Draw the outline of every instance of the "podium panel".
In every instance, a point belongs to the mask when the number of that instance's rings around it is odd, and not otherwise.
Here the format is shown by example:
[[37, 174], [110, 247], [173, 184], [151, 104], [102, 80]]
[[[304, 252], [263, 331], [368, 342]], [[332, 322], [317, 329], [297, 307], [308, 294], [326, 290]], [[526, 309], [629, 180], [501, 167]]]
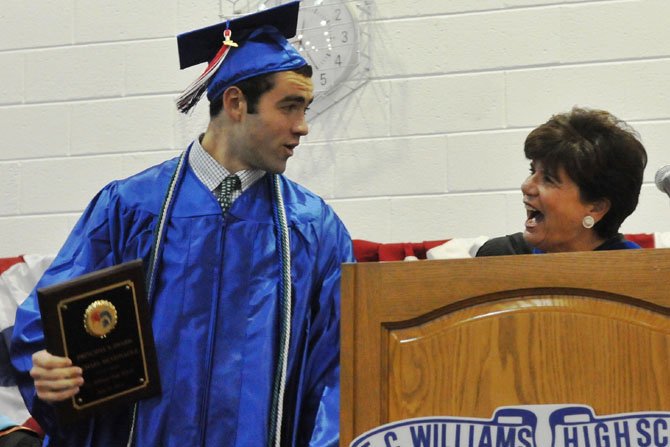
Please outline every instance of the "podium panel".
[[489, 417], [500, 406], [573, 403], [590, 405], [598, 414], [606, 414], [670, 409], [670, 277], [670, 249], [495, 257], [439, 261], [352, 264], [344, 266], [342, 297], [342, 349], [341, 446], [347, 446], [359, 434], [391, 421], [428, 416]]

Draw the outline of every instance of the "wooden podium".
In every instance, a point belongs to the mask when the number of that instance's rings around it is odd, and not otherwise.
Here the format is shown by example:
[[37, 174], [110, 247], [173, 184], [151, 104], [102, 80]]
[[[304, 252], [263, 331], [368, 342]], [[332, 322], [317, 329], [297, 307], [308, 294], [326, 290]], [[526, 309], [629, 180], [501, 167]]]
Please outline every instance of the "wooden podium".
[[599, 414], [670, 410], [670, 248], [620, 251], [547, 254], [436, 261], [345, 264], [342, 281], [341, 426], [340, 446], [346, 446], [363, 432], [389, 422], [423, 416], [453, 416], [490, 418], [496, 408], [508, 405], [552, 404], [588, 404]]

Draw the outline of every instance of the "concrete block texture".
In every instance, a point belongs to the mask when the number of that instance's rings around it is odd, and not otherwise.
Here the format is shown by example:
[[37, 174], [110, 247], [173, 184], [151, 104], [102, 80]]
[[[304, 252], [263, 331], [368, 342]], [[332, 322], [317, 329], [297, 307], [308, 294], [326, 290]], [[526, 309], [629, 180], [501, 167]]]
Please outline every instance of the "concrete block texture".
[[576, 105], [608, 110], [626, 121], [661, 119], [667, 118], [670, 107], [670, 91], [667, 87], [670, 76], [670, 58], [656, 60], [640, 60], [540, 68], [507, 72], [506, 80], [506, 99], [508, 124], [512, 126], [536, 126], [547, 120], [552, 114], [569, 110]]
[[[324, 197], [340, 215], [353, 237], [383, 242], [425, 240], [507, 234], [522, 230], [524, 215], [519, 188], [529, 169], [522, 150], [526, 134], [553, 115], [578, 105], [609, 110], [637, 130], [648, 151], [649, 161], [638, 209], [622, 226], [625, 232], [670, 231], [670, 199], [652, 184], [655, 171], [670, 162], [667, 144], [670, 138], [670, 28], [666, 25], [670, 4], [665, 0], [372, 0], [373, 16], [365, 28], [370, 37], [371, 73], [368, 82], [317, 116], [309, 115], [309, 132], [289, 162], [286, 174]], [[0, 173], [3, 188], [0, 193], [0, 257], [29, 252], [54, 253], [92, 196], [110, 180], [125, 177], [178, 154], [207, 127], [208, 113], [206, 100], [187, 116], [177, 113], [173, 99], [204, 70], [205, 64], [179, 71], [175, 35], [253, 8], [255, 1], [160, 0], [100, 2], [84, 0], [47, 0], [36, 2], [6, 0], [0, 12]]]
[[28, 161], [21, 164], [20, 177], [19, 205], [22, 214], [31, 214], [73, 212], [81, 211], [97, 191], [112, 180], [122, 177], [122, 156], [98, 156], [96, 157], [83, 157]]
[[391, 123], [393, 136], [445, 133], [464, 131], [499, 129], [505, 126], [505, 80], [503, 72], [487, 73], [465, 74], [404, 79], [391, 83]]
[[[335, 164], [338, 168], [335, 172], [335, 189], [337, 196], [343, 198], [386, 196], [393, 197], [420, 194], [436, 194], [446, 192], [447, 144], [446, 136], [410, 138], [393, 138], [368, 141], [363, 140], [339, 145], [335, 154]], [[366, 182], [361, 182], [361, 176], [366, 177]]]
[[668, 3], [662, 0], [646, 0], [642, 1], [616, 1], [587, 3], [561, 8], [561, 36], [562, 48], [561, 61], [567, 63], [612, 60], [621, 61], [631, 59], [666, 57], [670, 55], [670, 49], [666, 44], [670, 37], [670, 29], [667, 25]]
[[55, 104], [33, 105], [10, 107], [0, 107], [0, 135], [2, 135], [2, 149], [0, 153], [0, 160], [24, 160], [67, 156], [70, 152], [70, 132], [71, 112], [69, 104]]
[[0, 106], [10, 104], [19, 104], [24, 102], [25, 98], [25, 55], [21, 53], [9, 52], [11, 53], [0, 53]]
[[174, 136], [173, 115], [174, 102], [171, 96], [151, 96], [82, 102], [72, 105], [72, 154], [126, 153], [141, 150], [151, 150], [170, 149], [174, 147]]
[[0, 51], [22, 49], [30, 50], [35, 48], [50, 47], [69, 45], [73, 42], [74, 0], [42, 0], [37, 4], [33, 2], [21, 0], [3, 0], [0, 15]]
[[114, 97], [121, 96], [124, 92], [124, 46], [117, 44], [95, 44], [97, 45], [62, 47], [27, 52], [25, 56], [25, 100], [29, 103], [40, 103]]
[[47, 214], [12, 217], [0, 217], [0, 234], [2, 234], [2, 242], [0, 246], [0, 255], [5, 256], [15, 256], [25, 254], [56, 254], [65, 241], [72, 228], [79, 217], [78, 214], [52, 215]]
[[20, 191], [20, 167], [19, 163], [13, 162], [0, 162], [0, 176], [3, 186], [0, 190], [0, 216], [19, 216], [19, 194], [16, 193]]
[[550, 64], [560, 62], [561, 8], [554, 8], [522, 9], [471, 14], [432, 16], [382, 22], [376, 27], [372, 53], [389, 55], [374, 63], [373, 73], [377, 76], [389, 77], [453, 73]]
[[178, 8], [176, 0], [144, 0], [140, 2], [131, 0], [118, 0], [110, 2], [99, 2], [88, 0], [77, 1], [74, 11], [75, 34], [75, 41], [79, 43], [130, 40], [164, 37], [169, 37], [178, 32], [177, 25], [177, 14]]
[[448, 160], [447, 175], [449, 192], [467, 192], [517, 189], [528, 174], [529, 165], [523, 154], [523, 144], [528, 131], [524, 130], [508, 130], [488, 132], [475, 132], [450, 135], [448, 139]]

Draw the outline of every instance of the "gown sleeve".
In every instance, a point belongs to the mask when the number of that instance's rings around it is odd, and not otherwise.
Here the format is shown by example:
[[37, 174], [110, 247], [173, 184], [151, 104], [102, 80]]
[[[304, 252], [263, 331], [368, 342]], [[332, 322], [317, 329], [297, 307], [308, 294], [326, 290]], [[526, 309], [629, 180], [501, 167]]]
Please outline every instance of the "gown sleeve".
[[325, 236], [321, 238], [322, 247], [319, 263], [324, 263], [324, 274], [319, 288], [316, 289], [318, 296], [314, 297], [319, 306], [313, 315], [313, 323], [309, 343], [311, 347], [308, 362], [308, 384], [306, 400], [306, 410], [311, 413], [305, 420], [310, 425], [302, 428], [308, 433], [309, 446], [318, 447], [338, 446], [339, 441], [340, 395], [340, 293], [341, 263], [354, 262], [351, 238], [339, 218], [331, 211], [325, 226], [328, 230]]
[[110, 219], [116, 204], [114, 188], [111, 184], [96, 195], [77, 222], [60, 251], [35, 288], [20, 306], [17, 311], [11, 346], [11, 357], [12, 363], [17, 372], [18, 385], [23, 398], [31, 414], [48, 433], [53, 433], [56, 428], [55, 417], [52, 406], [37, 397], [33, 381], [29, 374], [32, 364], [32, 354], [45, 348], [43, 329], [36, 292], [37, 288], [54, 284], [115, 264], [114, 249], [111, 242], [114, 238], [118, 219]]

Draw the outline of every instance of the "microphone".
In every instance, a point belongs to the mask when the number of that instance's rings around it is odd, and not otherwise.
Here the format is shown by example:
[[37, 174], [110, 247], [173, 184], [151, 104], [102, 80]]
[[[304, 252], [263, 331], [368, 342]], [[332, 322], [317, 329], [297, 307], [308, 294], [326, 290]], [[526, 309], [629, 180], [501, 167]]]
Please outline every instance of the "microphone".
[[655, 179], [655, 183], [657, 187], [660, 191], [665, 192], [670, 197], [670, 165], [665, 165], [667, 166], [662, 167], [656, 172]]

